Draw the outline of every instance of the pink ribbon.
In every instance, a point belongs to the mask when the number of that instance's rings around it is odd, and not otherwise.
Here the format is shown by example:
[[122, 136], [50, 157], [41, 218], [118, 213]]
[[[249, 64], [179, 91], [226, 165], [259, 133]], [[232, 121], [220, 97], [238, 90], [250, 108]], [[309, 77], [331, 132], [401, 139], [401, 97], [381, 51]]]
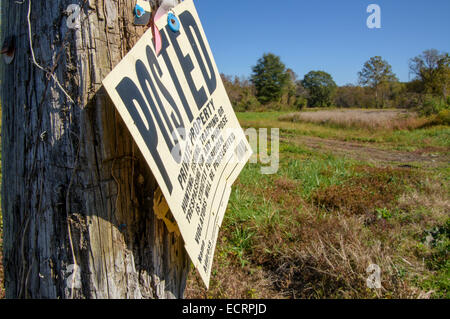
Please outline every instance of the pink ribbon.
[[153, 18], [151, 20], [151, 25], [153, 37], [154, 38], [155, 50], [157, 56], [160, 52], [162, 48], [162, 42], [160, 32], [156, 25], [156, 22], [163, 16], [167, 14], [170, 10], [176, 6], [176, 0], [163, 0], [161, 4]]

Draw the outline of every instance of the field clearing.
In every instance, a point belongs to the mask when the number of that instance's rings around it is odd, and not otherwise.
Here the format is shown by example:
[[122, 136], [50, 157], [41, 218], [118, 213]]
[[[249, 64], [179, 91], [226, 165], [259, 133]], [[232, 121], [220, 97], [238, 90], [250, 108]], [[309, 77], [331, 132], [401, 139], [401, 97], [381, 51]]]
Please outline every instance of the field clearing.
[[328, 124], [320, 124], [304, 122], [296, 122], [280, 120], [292, 113], [284, 112], [248, 112], [246, 113], [238, 113], [238, 117], [243, 127], [250, 127], [259, 128], [266, 127], [280, 128], [282, 137], [297, 136], [307, 136], [340, 141], [355, 142], [367, 145], [373, 145], [377, 148], [390, 150], [413, 151], [417, 151], [425, 153], [443, 153], [449, 154], [450, 148], [450, 126], [435, 126], [425, 127], [421, 129], [409, 130], [405, 129], [399, 130], [384, 129], [372, 130], [356, 127], [342, 127]]
[[281, 140], [290, 144], [303, 145], [309, 148], [326, 152], [331, 152], [335, 155], [345, 156], [370, 163], [382, 163], [391, 164], [393, 163], [404, 164], [435, 166], [439, 166], [450, 161], [450, 157], [446, 153], [446, 148], [433, 147], [429, 147], [425, 149], [410, 152], [394, 150], [389, 150], [378, 148], [372, 144], [366, 145], [356, 142], [339, 141], [331, 139], [327, 139], [309, 136], [290, 136]]
[[302, 122], [333, 125], [340, 127], [352, 127], [370, 130], [383, 129], [395, 130], [402, 129], [415, 129], [423, 126], [427, 123], [426, 119], [418, 117], [416, 113], [403, 110], [391, 110], [355, 109], [344, 109], [340, 110], [325, 110], [291, 113], [279, 117], [281, 121]]
[[[248, 164], [234, 186], [219, 238], [214, 263], [210, 290], [206, 291], [194, 270], [190, 275], [186, 294], [187, 298], [450, 298], [450, 260], [449, 256], [450, 238], [450, 208], [449, 127], [436, 126], [412, 130], [400, 130], [390, 127], [375, 130], [314, 123], [279, 121], [287, 113], [277, 112], [253, 113], [237, 113], [243, 127], [268, 128], [280, 128], [280, 169], [276, 175], [261, 175], [259, 164]], [[368, 274], [365, 269], [371, 264], [377, 264], [381, 269], [381, 289], [369, 289], [366, 284]]]

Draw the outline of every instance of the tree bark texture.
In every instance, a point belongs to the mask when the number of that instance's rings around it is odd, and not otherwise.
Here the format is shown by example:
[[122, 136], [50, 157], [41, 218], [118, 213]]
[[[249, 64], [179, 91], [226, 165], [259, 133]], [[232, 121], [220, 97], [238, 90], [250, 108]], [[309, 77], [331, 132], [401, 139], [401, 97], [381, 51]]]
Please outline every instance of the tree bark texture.
[[[2, 64], [1, 78], [3, 167], [2, 202], [4, 221], [4, 259], [6, 298], [182, 298], [190, 265], [182, 238], [174, 232], [170, 233], [164, 223], [153, 212], [153, 197], [158, 185], [127, 129], [101, 84], [102, 80], [135, 44], [147, 27], [133, 26], [135, 0], [26, 0], [21, 4], [17, 1], [2, 1], [2, 40], [7, 36], [15, 36], [16, 53], [12, 64]], [[66, 8], [72, 3], [81, 6], [81, 28], [68, 29]], [[30, 13], [31, 38], [28, 31], [28, 13], [30, 3]], [[33, 61], [33, 50], [36, 62], [46, 70], [41, 70]], [[52, 75], [61, 83], [59, 87]]]

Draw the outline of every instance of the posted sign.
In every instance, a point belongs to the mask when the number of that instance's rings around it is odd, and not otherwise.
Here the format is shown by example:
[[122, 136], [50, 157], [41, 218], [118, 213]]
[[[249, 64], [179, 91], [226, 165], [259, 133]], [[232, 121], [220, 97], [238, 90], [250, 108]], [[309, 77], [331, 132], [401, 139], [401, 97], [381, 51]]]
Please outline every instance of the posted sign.
[[231, 190], [231, 186], [251, 155], [252, 151], [233, 111], [192, 0], [186, 0], [173, 9], [181, 25], [179, 32], [173, 32], [167, 24], [167, 16], [157, 20], [157, 26], [161, 32], [162, 48], [160, 54], [156, 57], [150, 28], [135, 46], [104, 80], [103, 84], [128, 128], [151, 169], [173, 214], [185, 242], [186, 250], [206, 285], [209, 286], [211, 267], [219, 229], [227, 206]]

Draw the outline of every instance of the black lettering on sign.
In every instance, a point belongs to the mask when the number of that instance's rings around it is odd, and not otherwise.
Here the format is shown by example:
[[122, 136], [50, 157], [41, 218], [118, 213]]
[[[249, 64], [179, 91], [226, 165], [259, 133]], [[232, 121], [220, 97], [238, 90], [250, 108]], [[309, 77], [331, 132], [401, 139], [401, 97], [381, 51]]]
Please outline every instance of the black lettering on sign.
[[[173, 187], [157, 149], [158, 143], [158, 138], [155, 124], [152, 118], [147, 104], [133, 81], [129, 77], [124, 77], [116, 87], [116, 90], [127, 108], [138, 130], [146, 144], [163, 178], [170, 195], [172, 193]], [[134, 102], [136, 101], [149, 127], [147, 128]]]
[[[174, 113], [171, 114], [171, 118], [176, 130], [174, 131], [171, 126], [169, 121], [168, 123], [169, 127], [169, 131], [174, 139], [175, 144], [175, 148], [170, 148], [175, 161], [179, 164], [182, 158], [182, 153], [180, 144], [180, 140], [185, 140], [185, 134], [180, 134], [183, 133], [179, 130], [184, 130], [185, 126], [181, 115], [177, 105], [172, 97], [168, 91], [161, 82], [160, 77], [163, 75], [154, 53], [148, 45], [146, 49], [148, 62], [153, 76], [156, 82], [158, 87], [165, 99], [171, 107]], [[164, 106], [158, 96], [157, 100], [160, 107], [162, 113], [165, 115]], [[156, 98], [158, 94], [154, 94]]]
[[[163, 74], [155, 54], [151, 47], [147, 44], [146, 51], [149, 68], [140, 60], [136, 61], [135, 67], [139, 84], [134, 83], [129, 77], [124, 77], [115, 88], [127, 108], [138, 130], [146, 144], [163, 178], [167, 188], [171, 195], [173, 187], [158, 150], [158, 128], [161, 133], [165, 144], [175, 161], [180, 164], [183, 156], [179, 141], [186, 139], [186, 133], [180, 130], [185, 128], [183, 118], [180, 113], [180, 109], [168, 90], [161, 81]], [[204, 86], [196, 87], [192, 75], [194, 64], [190, 54], [184, 55], [177, 40], [181, 33], [169, 31], [169, 25], [165, 30], [161, 30], [163, 48], [161, 53], [182, 105], [191, 124], [194, 120], [193, 113], [189, 106], [178, 77], [166, 49], [170, 46], [168, 39], [172, 45], [181, 66], [185, 79], [189, 86], [192, 95], [199, 111], [207, 102], [208, 97]], [[206, 45], [196, 21], [189, 11], [184, 11], [179, 17], [182, 26], [198, 64], [209, 94], [213, 94], [217, 87], [217, 79], [210, 56], [206, 49]], [[199, 120], [205, 125], [212, 115], [209, 108], [201, 112]], [[185, 176], [181, 176], [180, 185]], [[163, 104], [162, 97], [167, 103]]]
[[[191, 45], [199, 65], [208, 88], [210, 94], [213, 94], [217, 87], [217, 81], [212, 62], [206, 48], [204, 41], [197, 24], [190, 11], [184, 11], [180, 16], [180, 21], [187, 36]], [[200, 51], [195, 42], [193, 31], [195, 32], [195, 36], [200, 46], [208, 67], [210, 76], [209, 77], [205, 65], [201, 56]]]
[[[168, 128], [170, 133], [173, 129], [169, 121], [165, 110], [162, 104], [155, 86], [144, 64], [141, 60], [136, 60], [136, 71], [140, 86], [150, 106], [150, 108], [158, 126], [159, 127], [164, 139], [169, 150], [172, 150], [174, 146], [166, 128], [160, 115], [160, 111]], [[152, 91], [160, 110], [158, 111], [148, 89], [148, 85]]]
[[194, 69], [194, 65], [192, 59], [188, 53], [185, 57], [181, 50], [180, 46], [177, 41], [177, 37], [180, 37], [180, 32], [172, 32], [167, 25], [166, 30], [167, 30], [172, 44], [176, 53], [178, 59], [182, 68], [187, 82], [190, 88], [191, 92], [199, 110], [203, 107], [207, 100], [207, 95], [205, 90], [202, 86], [198, 91], [196, 88], [191, 73]]
[[182, 89], [178, 77], [175, 72], [172, 62], [169, 57], [167, 50], [169, 44], [167, 36], [163, 30], [161, 30], [162, 47], [161, 54], [169, 71], [170, 76], [172, 79], [175, 87], [182, 103], [182, 104], [190, 123], [193, 119], [193, 115], [189, 105], [186, 98], [185, 94]]

